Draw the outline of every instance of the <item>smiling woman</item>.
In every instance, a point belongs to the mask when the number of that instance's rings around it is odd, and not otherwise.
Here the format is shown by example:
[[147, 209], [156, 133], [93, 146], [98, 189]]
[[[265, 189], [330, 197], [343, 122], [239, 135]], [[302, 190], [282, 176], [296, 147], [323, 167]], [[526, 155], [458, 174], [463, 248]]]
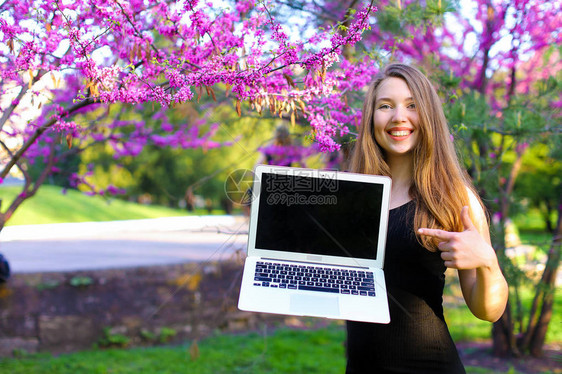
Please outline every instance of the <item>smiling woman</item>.
[[476, 317], [489, 321], [495, 321], [502, 315], [507, 301], [507, 285], [500, 270], [494, 250], [490, 244], [489, 230], [481, 202], [465, 173], [458, 162], [440, 100], [430, 81], [418, 69], [402, 64], [391, 64], [384, 69], [371, 85], [364, 103], [360, 133], [351, 161], [351, 170], [355, 172], [390, 176], [392, 180], [388, 231], [384, 265], [391, 321], [386, 325], [347, 321], [347, 373], [379, 372], [392, 373], [405, 372], [428, 373], [465, 373], [464, 368], [445, 321], [442, 300], [445, 283], [445, 269], [457, 268], [465, 302]]

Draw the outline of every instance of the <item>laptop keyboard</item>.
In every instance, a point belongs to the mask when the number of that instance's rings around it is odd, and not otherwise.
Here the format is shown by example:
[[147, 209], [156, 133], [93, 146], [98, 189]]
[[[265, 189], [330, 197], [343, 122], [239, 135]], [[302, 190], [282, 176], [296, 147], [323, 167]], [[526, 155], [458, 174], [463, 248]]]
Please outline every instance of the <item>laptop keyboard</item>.
[[374, 276], [373, 272], [320, 266], [309, 266], [271, 262], [257, 261], [256, 266], [254, 280], [254, 286], [275, 288], [325, 292], [332, 293], [337, 293], [362, 296], [375, 296]]

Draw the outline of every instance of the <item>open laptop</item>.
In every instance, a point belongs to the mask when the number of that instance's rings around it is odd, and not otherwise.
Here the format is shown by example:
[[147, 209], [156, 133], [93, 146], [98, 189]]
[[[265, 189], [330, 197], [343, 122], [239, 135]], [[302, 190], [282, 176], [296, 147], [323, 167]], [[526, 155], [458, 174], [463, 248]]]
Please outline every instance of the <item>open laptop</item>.
[[248, 254], [245, 263], [238, 306], [240, 310], [291, 315], [310, 316], [380, 323], [388, 323], [390, 320], [383, 268], [387, 229], [391, 183], [388, 177], [341, 172], [263, 165], [255, 167], [248, 241]]

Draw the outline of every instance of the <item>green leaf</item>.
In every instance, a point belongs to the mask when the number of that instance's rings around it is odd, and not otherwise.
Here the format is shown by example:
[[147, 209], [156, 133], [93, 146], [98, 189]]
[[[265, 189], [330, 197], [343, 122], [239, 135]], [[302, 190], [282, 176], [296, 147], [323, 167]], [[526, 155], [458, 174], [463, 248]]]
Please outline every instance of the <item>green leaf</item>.
[[70, 279], [70, 285], [76, 287], [87, 286], [93, 284], [94, 282], [92, 278], [87, 276], [76, 276]]

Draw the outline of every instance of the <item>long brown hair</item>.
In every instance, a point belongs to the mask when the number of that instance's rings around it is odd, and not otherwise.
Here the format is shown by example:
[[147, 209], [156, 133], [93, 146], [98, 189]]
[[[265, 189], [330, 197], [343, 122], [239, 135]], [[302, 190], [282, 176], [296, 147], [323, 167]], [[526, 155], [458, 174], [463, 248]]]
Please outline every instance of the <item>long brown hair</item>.
[[[460, 217], [462, 207], [469, 204], [467, 188], [474, 192], [471, 181], [460, 166], [439, 97], [431, 82], [418, 69], [404, 64], [394, 63], [382, 70], [369, 87], [364, 103], [359, 134], [351, 159], [350, 169], [354, 172], [392, 176], [382, 148], [377, 144], [374, 134], [374, 118], [375, 104], [380, 83], [391, 76], [404, 80], [411, 91], [419, 117], [419, 141], [413, 152], [413, 178], [409, 193], [416, 205], [414, 223], [414, 228], [417, 235], [417, 229], [422, 227], [443, 229], [449, 231], [462, 231], [463, 227]], [[423, 246], [433, 251], [437, 248], [438, 240], [423, 236], [417, 237]]]

